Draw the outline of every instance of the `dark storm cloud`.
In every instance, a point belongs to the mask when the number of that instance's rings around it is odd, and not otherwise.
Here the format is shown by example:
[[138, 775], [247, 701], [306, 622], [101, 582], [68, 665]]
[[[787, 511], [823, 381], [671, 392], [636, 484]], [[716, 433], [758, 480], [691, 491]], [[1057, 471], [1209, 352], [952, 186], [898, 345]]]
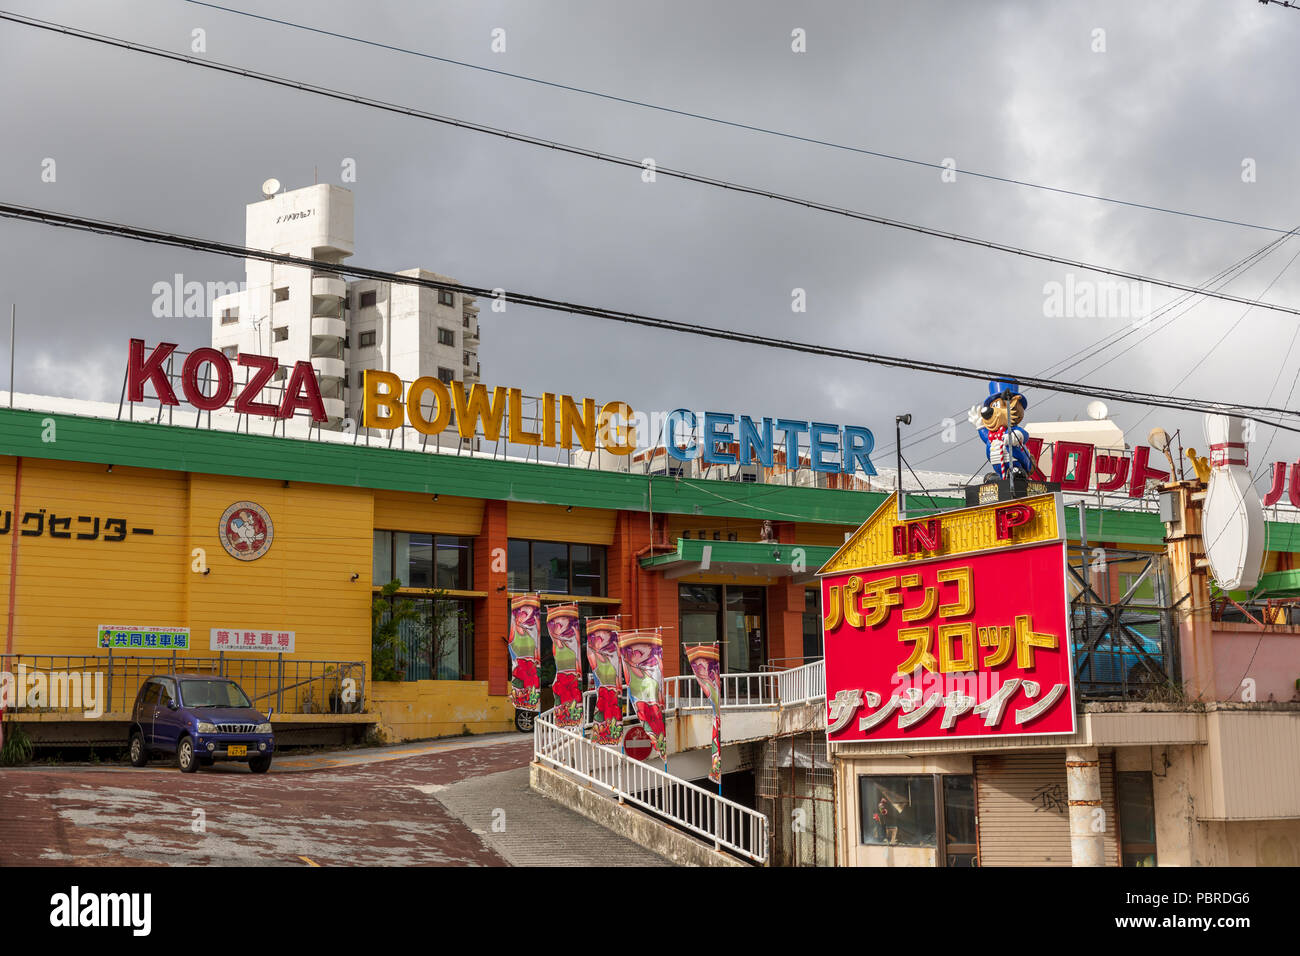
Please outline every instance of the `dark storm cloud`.
[[[630, 171], [0, 23], [0, 79], [5, 85], [0, 181], [5, 200], [241, 242], [244, 207], [269, 175], [291, 187], [338, 180], [342, 160], [356, 160], [356, 264], [393, 269], [423, 266], [465, 281], [768, 334], [964, 364], [1038, 372], [1128, 321], [1043, 316], [1044, 283], [1065, 280], [1065, 269], [667, 179], [648, 185]], [[1240, 0], [1151, 6], [1126, 3], [663, 3], [253, 4], [230, 5], [510, 71], [842, 143], [1130, 200], [1289, 229], [1300, 222], [1294, 195], [1300, 13]], [[193, 28], [205, 29], [209, 58], [905, 220], [1189, 282], [1202, 281], [1275, 235], [965, 177], [943, 184], [937, 171], [637, 108], [241, 18], [174, 0], [94, 4], [14, 2], [15, 11], [188, 53]], [[912, 411], [918, 428], [976, 402], [983, 385], [636, 329], [516, 308], [497, 315], [482, 304], [483, 381], [625, 399], [638, 408], [692, 407], [866, 424], [886, 438], [894, 413]], [[58, 390], [114, 396], [127, 336], [206, 343], [206, 320], [152, 318], [152, 285], [178, 272], [199, 281], [242, 279], [242, 263], [0, 222], [0, 302], [18, 301], [21, 359], [70, 376]], [[1295, 318], [1256, 310], [1177, 391], [1183, 394], [1258, 403], [1282, 404], [1300, 359], [1299, 347], [1283, 363]], [[1096, 373], [1092, 382], [1168, 391], [1241, 315], [1242, 306], [1208, 302]], [[956, 452], [934, 439], [913, 453], [934, 468], [970, 469], [981, 457], [972, 440]], [[1297, 238], [1228, 288], [1256, 296], [1300, 248]], [[1086, 400], [1031, 394], [1031, 416], [1076, 418]], [[1200, 433], [1195, 417], [1157, 410], [1127, 437], [1139, 443], [1153, 424]], [[1267, 292], [1271, 301], [1300, 302], [1300, 262]], [[1114, 407], [1117, 423], [1131, 429], [1145, 410]], [[57, 183], [40, 182], [43, 158], [57, 160]], [[793, 288], [807, 290], [808, 312], [791, 313]], [[507, 52], [490, 52], [491, 30], [506, 29]], [[807, 31], [807, 53], [790, 51], [792, 29]], [[1257, 162], [1258, 182], [1242, 183], [1243, 159]], [[1073, 379], [1113, 355], [1109, 352], [1062, 375]], [[52, 390], [27, 371], [19, 390]], [[1095, 29], [1105, 30], [1106, 52], [1093, 52]], [[1280, 437], [1272, 455], [1300, 447]], [[1174, 295], [1154, 290], [1155, 307]]]

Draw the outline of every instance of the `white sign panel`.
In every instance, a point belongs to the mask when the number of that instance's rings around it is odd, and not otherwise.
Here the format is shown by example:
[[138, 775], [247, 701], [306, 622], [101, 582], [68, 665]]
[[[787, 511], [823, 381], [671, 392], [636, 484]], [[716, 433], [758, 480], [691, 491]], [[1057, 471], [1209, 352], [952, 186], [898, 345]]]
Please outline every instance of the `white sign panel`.
[[233, 651], [275, 653], [293, 653], [295, 649], [295, 631], [236, 628], [213, 628], [210, 632], [210, 649], [214, 651]]

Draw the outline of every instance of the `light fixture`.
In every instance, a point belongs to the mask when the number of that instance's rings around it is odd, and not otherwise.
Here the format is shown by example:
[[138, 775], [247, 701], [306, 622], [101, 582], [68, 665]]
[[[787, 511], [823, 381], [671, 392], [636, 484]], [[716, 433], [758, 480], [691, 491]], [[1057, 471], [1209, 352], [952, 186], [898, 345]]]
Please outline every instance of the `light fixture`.
[[283, 487], [285, 488], [289, 488], [290, 486], [290, 481], [288, 480], [284, 480], [283, 483]]
[[566, 513], [571, 513], [573, 510], [573, 505], [572, 507], [571, 505], [566, 507]]
[[211, 573], [211, 569], [210, 567], [205, 569], [203, 572], [204, 576], [210, 575]]
[[107, 467], [106, 472], [111, 473], [113, 469], [113, 464], [109, 464]]
[[352, 575], [350, 580], [355, 583], [359, 578], [359, 573], [354, 572]]
[[439, 496], [438, 494], [434, 494], [431, 499], [435, 502], [439, 501]]

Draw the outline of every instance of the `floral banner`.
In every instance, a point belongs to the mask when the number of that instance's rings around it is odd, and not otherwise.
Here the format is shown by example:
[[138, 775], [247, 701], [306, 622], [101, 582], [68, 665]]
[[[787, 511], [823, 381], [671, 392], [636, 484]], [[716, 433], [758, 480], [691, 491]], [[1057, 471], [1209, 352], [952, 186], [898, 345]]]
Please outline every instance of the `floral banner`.
[[616, 620], [600, 618], [589, 618], [586, 623], [586, 647], [589, 664], [596, 688], [596, 710], [591, 728], [593, 742], [606, 745], [617, 745], [621, 742], [623, 712], [620, 700], [622, 685], [622, 669], [619, 648], [619, 626]]
[[710, 780], [715, 783], [721, 783], [722, 771], [720, 725], [720, 682], [719, 647], [715, 644], [689, 646], [685, 648], [685, 652], [702, 691], [712, 707], [713, 715]]
[[547, 627], [552, 643], [552, 651], [555, 663], [555, 675], [552, 687], [555, 703], [555, 724], [561, 727], [580, 727], [583, 721], [582, 664], [578, 609], [576, 604], [551, 605], [547, 611]]
[[632, 631], [619, 636], [619, 647], [627, 682], [629, 703], [649, 734], [660, 757], [667, 760], [667, 746], [664, 713], [664, 684], [662, 674], [663, 641], [657, 631]]
[[510, 692], [511, 702], [517, 710], [538, 712], [540, 703], [540, 680], [538, 670], [540, 651], [540, 602], [536, 596], [525, 595], [512, 599], [509, 643], [508, 647], [511, 660], [511, 679]]

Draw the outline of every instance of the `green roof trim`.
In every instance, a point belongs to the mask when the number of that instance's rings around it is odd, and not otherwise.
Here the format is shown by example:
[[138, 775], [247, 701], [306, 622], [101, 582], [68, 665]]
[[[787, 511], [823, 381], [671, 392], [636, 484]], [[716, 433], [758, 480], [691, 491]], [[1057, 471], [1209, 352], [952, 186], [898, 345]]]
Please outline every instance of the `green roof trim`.
[[[535, 463], [412, 452], [387, 447], [345, 444], [227, 432], [182, 426], [129, 422], [28, 410], [0, 409], [0, 454], [37, 458], [353, 487], [644, 512], [794, 521], [859, 526], [889, 497], [886, 493], [852, 491], [700, 479], [657, 477]], [[1088, 540], [1160, 546], [1165, 528], [1155, 513], [1090, 509], [1087, 513]], [[1270, 549], [1300, 553], [1300, 523], [1268, 523]], [[941, 507], [962, 507], [960, 499], [909, 493], [909, 512], [919, 518], [931, 509], [931, 501]], [[1078, 508], [1066, 507], [1067, 535], [1078, 539]], [[54, 423], [54, 441], [45, 441], [47, 421]], [[706, 542], [715, 545], [756, 545], [738, 542]], [[810, 567], [816, 563], [808, 547]]]
[[[826, 563], [837, 551], [836, 547], [803, 545], [791, 543], [713, 541], [702, 539], [682, 539], [678, 538], [676, 552], [644, 557], [639, 561], [644, 569], [661, 568], [679, 564], [698, 564], [703, 562], [705, 549], [709, 549], [709, 566], [742, 564], [760, 566], [790, 566], [797, 558], [811, 573]], [[802, 555], [794, 554], [798, 550], [804, 551]]]

